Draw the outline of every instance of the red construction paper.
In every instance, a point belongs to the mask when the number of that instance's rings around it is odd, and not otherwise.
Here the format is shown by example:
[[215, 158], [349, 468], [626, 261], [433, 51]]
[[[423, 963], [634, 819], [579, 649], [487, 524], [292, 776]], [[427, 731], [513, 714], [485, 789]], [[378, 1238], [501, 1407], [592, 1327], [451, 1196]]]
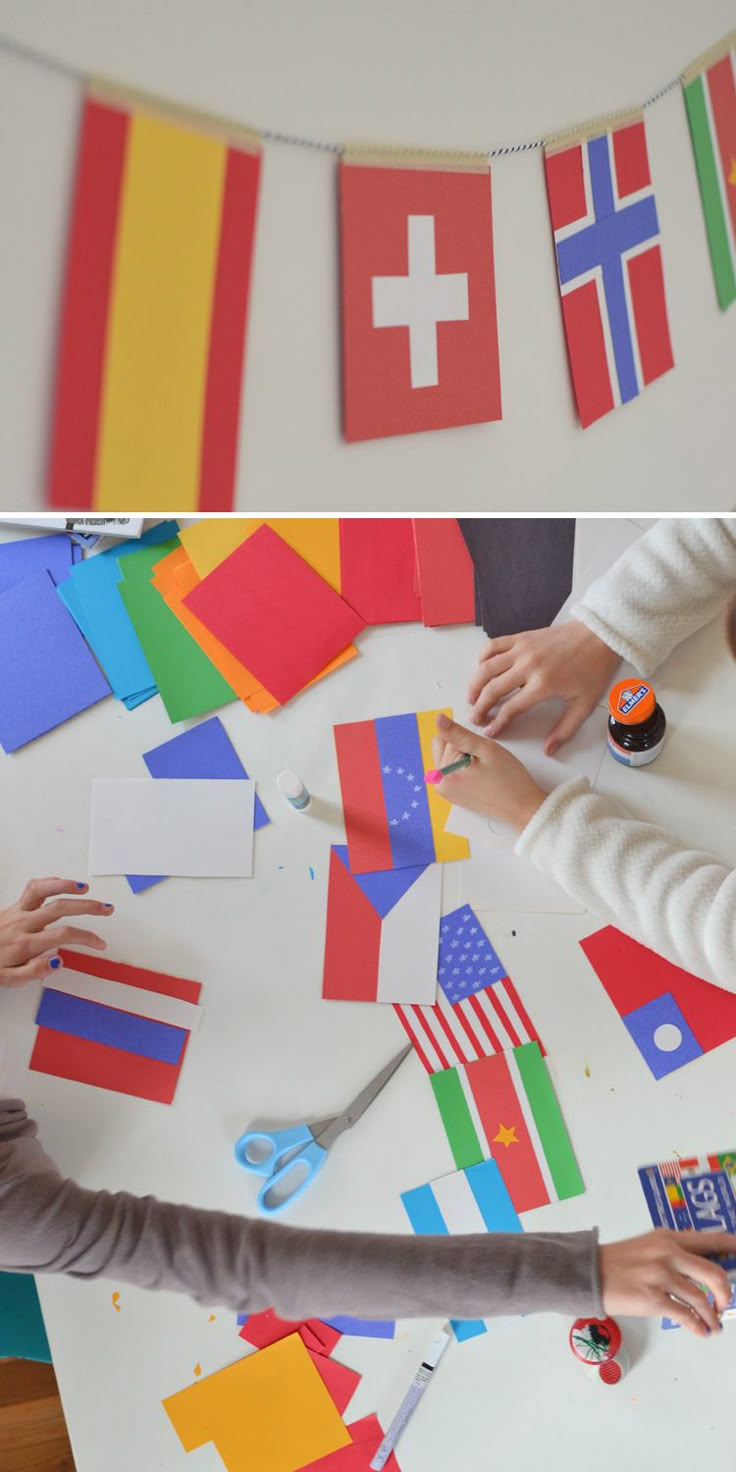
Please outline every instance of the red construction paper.
[[330, 854], [330, 862], [322, 996], [327, 999], [375, 1002], [378, 980], [382, 922], [380, 917], [333, 848]]
[[364, 625], [363, 619], [304, 561], [269, 526], [261, 526], [182, 600], [202, 622], [260, 681], [282, 705], [319, 674], [330, 661], [348, 646]]
[[340, 1332], [316, 1318], [299, 1321], [286, 1321], [277, 1316], [273, 1308], [249, 1316], [239, 1331], [239, 1337], [258, 1348], [263, 1348], [295, 1332], [299, 1333], [308, 1349], [317, 1353], [329, 1355], [342, 1337]]
[[145, 1058], [102, 1044], [96, 1043], [40, 1027], [28, 1067], [32, 1070], [166, 1104], [172, 1103], [189, 1040], [186, 1040], [178, 1063], [171, 1064]]
[[125, 963], [114, 962], [98, 955], [83, 954], [60, 947], [58, 954], [66, 966], [75, 971], [101, 978], [120, 982], [149, 991], [183, 1000], [195, 1004], [199, 1003], [202, 987], [201, 983], [152, 971]]
[[325, 1355], [308, 1348], [308, 1352], [333, 1400], [340, 1414], [344, 1414], [362, 1378], [358, 1372], [345, 1366]]
[[368, 624], [422, 620], [421, 602], [415, 589], [416, 557], [411, 521], [406, 518], [348, 518], [340, 520], [341, 591], [344, 598]]
[[[370, 1462], [382, 1441], [384, 1433], [376, 1415], [372, 1414], [348, 1425], [348, 1430], [353, 1439], [352, 1444], [336, 1451], [309, 1464], [301, 1472], [369, 1472]], [[400, 1472], [399, 1464], [393, 1451], [385, 1465], [386, 1472]]]
[[418, 581], [423, 621], [426, 626], [466, 623], [475, 623], [475, 583], [473, 563], [457, 521], [453, 518], [415, 518], [412, 523], [416, 554]]

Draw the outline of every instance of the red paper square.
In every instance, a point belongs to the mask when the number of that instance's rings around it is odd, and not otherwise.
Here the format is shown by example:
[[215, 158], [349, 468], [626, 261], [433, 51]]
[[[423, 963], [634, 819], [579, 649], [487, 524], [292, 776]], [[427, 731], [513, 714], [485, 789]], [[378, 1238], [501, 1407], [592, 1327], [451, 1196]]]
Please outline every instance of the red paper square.
[[[373, 1414], [347, 1426], [353, 1439], [352, 1444], [336, 1451], [309, 1464], [301, 1472], [369, 1472], [370, 1463], [383, 1439], [383, 1433], [378, 1418]], [[399, 1464], [393, 1451], [385, 1465], [385, 1472], [400, 1472]]]

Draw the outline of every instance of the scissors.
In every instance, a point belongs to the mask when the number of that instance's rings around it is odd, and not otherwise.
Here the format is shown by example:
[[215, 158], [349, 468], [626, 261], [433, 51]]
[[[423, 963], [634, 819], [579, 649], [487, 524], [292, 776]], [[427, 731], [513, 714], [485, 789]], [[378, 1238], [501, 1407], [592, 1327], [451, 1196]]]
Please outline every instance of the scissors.
[[341, 1134], [352, 1127], [379, 1094], [412, 1049], [410, 1043], [374, 1076], [342, 1113], [275, 1131], [246, 1131], [235, 1144], [235, 1158], [244, 1169], [267, 1178], [258, 1195], [258, 1207], [265, 1215], [275, 1215], [301, 1195], [325, 1163], [329, 1151]]

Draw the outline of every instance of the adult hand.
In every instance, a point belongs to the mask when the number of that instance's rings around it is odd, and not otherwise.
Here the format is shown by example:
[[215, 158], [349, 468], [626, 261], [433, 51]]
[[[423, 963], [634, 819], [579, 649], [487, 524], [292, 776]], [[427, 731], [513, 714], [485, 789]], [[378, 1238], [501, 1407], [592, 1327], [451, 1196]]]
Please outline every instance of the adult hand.
[[[732, 1291], [726, 1271], [705, 1254], [736, 1253], [736, 1235], [720, 1232], [701, 1233], [694, 1231], [677, 1232], [666, 1229], [656, 1229], [644, 1235], [600, 1247], [601, 1290], [605, 1313], [613, 1315], [666, 1316], [699, 1336], [721, 1327], [718, 1315], [729, 1306]], [[710, 1303], [699, 1283], [712, 1292], [714, 1304]]]
[[[42, 978], [62, 965], [56, 949], [61, 945], [74, 945], [97, 950], [106, 950], [106, 942], [94, 932], [66, 923], [69, 917], [88, 914], [105, 918], [113, 913], [113, 905], [89, 899], [88, 884], [55, 878], [31, 880], [27, 883], [18, 901], [0, 913], [0, 986], [21, 986], [33, 980]], [[72, 899], [62, 897], [70, 894], [77, 897]]]
[[459, 725], [440, 712], [437, 719], [438, 736], [433, 738], [433, 758], [438, 768], [451, 764], [466, 752], [473, 757], [470, 765], [442, 779], [435, 790], [452, 803], [507, 823], [520, 830], [526, 825], [545, 799], [546, 795], [519, 760], [504, 748], [485, 736], [478, 735]]
[[490, 640], [484, 647], [468, 693], [473, 724], [486, 725], [486, 734], [497, 738], [517, 715], [552, 697], [562, 698], [566, 709], [546, 737], [545, 752], [551, 757], [561, 744], [570, 739], [594, 708], [609, 685], [620, 657], [578, 620], [572, 619], [559, 625]]

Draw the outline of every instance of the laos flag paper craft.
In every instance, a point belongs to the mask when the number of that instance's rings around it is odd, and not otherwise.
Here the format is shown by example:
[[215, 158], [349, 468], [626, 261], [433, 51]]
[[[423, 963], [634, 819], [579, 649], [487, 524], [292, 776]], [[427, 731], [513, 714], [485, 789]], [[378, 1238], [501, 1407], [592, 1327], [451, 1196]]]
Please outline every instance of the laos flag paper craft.
[[408, 1004], [396, 1006], [395, 1010], [413, 1045], [421, 1062], [430, 1074], [540, 1039], [513, 984], [472, 908], [466, 905], [441, 918], [438, 975], [439, 988], [437, 1004], [429, 1007]]
[[725, 310], [736, 298], [736, 32], [732, 34], [686, 69], [682, 81], [695, 158], [707, 235], [719, 304]]
[[451, 808], [433, 785], [424, 782], [424, 772], [433, 766], [431, 743], [438, 710], [384, 717], [337, 725], [334, 732], [347, 838], [350, 872], [354, 875], [468, 858], [470, 851], [467, 839], [443, 831]]
[[[638, 1175], [653, 1224], [677, 1231], [719, 1231], [736, 1232], [736, 1151], [660, 1162], [639, 1169]], [[736, 1255], [720, 1256], [716, 1259], [727, 1273], [733, 1288], [731, 1303], [722, 1316], [728, 1319], [736, 1317]], [[663, 1318], [662, 1328], [680, 1327], [672, 1319]]]
[[736, 1037], [736, 996], [694, 976], [664, 959], [610, 925], [585, 938], [580, 944], [642, 1056], [655, 1078], [659, 1079], [703, 1054]]
[[584, 428], [614, 408], [635, 398], [646, 386], [673, 366], [666, 306], [658, 218], [651, 180], [643, 118], [636, 114], [617, 127], [592, 124], [571, 143], [569, 133], [547, 145], [545, 167], [568, 354], [580, 422]]
[[437, 956], [441, 901], [441, 869], [436, 863], [356, 876], [350, 872], [347, 847], [340, 845], [331, 848], [322, 996], [328, 999], [389, 1003], [415, 1001], [427, 1004], [434, 1002], [437, 985]]
[[432, 1075], [431, 1083], [456, 1164], [463, 1168], [490, 1157], [496, 1161], [516, 1210], [521, 1212], [584, 1193], [585, 1188], [539, 1044], [532, 1042], [515, 1049]]

